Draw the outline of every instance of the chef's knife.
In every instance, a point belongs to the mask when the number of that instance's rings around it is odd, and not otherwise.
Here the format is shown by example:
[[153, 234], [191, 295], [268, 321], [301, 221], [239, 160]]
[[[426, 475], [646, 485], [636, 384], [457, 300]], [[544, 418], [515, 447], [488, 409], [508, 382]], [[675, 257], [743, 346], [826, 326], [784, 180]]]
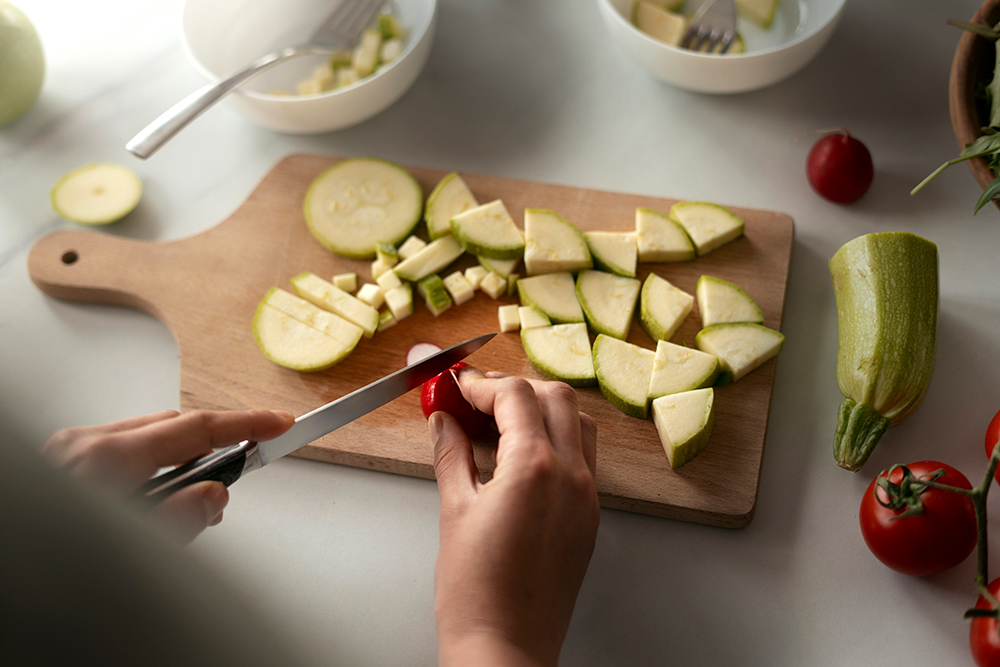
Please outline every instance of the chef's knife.
[[440, 351], [298, 418], [290, 429], [277, 438], [262, 442], [245, 441], [222, 449], [154, 477], [141, 487], [134, 495], [150, 504], [155, 504], [182, 488], [200, 481], [218, 481], [229, 486], [241, 477], [274, 461], [399, 397], [437, 375], [474, 352], [490, 340], [497, 334], [488, 334], [474, 338]]

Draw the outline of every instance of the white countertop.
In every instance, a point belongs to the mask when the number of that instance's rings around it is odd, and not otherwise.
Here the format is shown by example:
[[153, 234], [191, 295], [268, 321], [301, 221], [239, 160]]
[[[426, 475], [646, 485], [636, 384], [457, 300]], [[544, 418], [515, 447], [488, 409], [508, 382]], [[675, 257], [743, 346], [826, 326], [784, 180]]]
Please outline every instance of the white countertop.
[[[959, 33], [944, 20], [971, 17], [979, 0], [851, 2], [828, 48], [800, 74], [770, 89], [737, 96], [707, 96], [678, 91], [652, 79], [606, 38], [594, 1], [498, 2], [443, 1], [433, 55], [416, 85], [394, 107], [358, 127], [318, 137], [286, 136], [256, 128], [222, 104], [211, 110], [145, 163], [125, 152], [124, 143], [142, 126], [203, 82], [180, 52], [180, 0], [17, 1], [41, 33], [49, 67], [41, 100], [24, 120], [0, 132], [0, 422], [41, 444], [53, 430], [179, 407], [177, 347], [167, 329], [149, 315], [128, 309], [55, 301], [35, 289], [26, 272], [27, 251], [41, 235], [68, 226], [49, 207], [49, 190], [60, 174], [89, 161], [113, 161], [132, 167], [145, 181], [140, 209], [106, 232], [150, 240], [179, 239], [209, 228], [234, 210], [275, 162], [291, 152], [381, 156], [399, 163], [784, 211], [796, 220], [796, 237], [783, 328], [788, 340], [779, 360], [756, 517], [743, 531], [725, 530], [606, 510], [563, 654], [566, 665], [779, 665], [970, 664], [963, 611], [974, 603], [974, 556], [951, 572], [917, 580], [888, 571], [867, 552], [856, 522], [861, 493], [878, 469], [930, 457], [950, 462], [978, 483], [984, 470], [983, 431], [1000, 404], [1000, 222], [993, 206], [971, 217], [979, 189], [965, 166], [955, 166], [915, 198], [907, 192], [939, 163], [958, 154], [947, 111], [948, 72]], [[342, 665], [430, 665], [436, 656], [432, 603], [438, 498], [433, 482], [301, 460], [283, 460], [235, 485], [224, 522], [195, 541], [193, 552], [214, 561], [296, 637], [304, 651]], [[913, 231], [939, 244], [941, 298], [937, 365], [929, 393], [917, 414], [888, 432], [861, 474], [838, 469], [830, 452], [840, 394], [835, 380], [836, 314], [826, 260], [847, 240], [872, 231]], [[801, 132], [844, 125], [869, 146], [876, 165], [875, 185], [859, 203], [844, 208], [813, 194], [803, 172], [811, 140], [793, 141]]]

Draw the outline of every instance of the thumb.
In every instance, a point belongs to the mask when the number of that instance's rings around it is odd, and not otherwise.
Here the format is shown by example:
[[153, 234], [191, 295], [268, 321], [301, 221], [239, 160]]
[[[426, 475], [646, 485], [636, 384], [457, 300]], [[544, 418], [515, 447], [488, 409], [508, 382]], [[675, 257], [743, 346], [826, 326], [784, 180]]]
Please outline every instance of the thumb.
[[434, 468], [443, 505], [448, 504], [460, 503], [467, 495], [475, 493], [479, 480], [479, 472], [475, 462], [471, 444], [463, 429], [450, 414], [438, 411], [432, 414], [428, 421], [432, 440], [434, 444]]
[[174, 493], [154, 508], [151, 513], [185, 543], [192, 541], [206, 527], [215, 525], [221, 521], [223, 511], [229, 500], [228, 490], [222, 483], [205, 481], [193, 484]]

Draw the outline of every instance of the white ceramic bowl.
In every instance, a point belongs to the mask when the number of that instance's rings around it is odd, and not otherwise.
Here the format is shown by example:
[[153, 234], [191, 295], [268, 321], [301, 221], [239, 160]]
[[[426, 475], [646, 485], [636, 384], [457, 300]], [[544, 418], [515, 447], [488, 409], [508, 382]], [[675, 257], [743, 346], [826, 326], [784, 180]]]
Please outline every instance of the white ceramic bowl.
[[[833, 33], [843, 11], [845, 0], [780, 0], [774, 22], [768, 31], [740, 18], [737, 29], [746, 42], [746, 53], [734, 55], [709, 55], [667, 45], [641, 32], [630, 20], [635, 0], [597, 0], [601, 15], [612, 37], [638, 63], [656, 77], [679, 88], [705, 93], [739, 93], [763, 88], [783, 80], [801, 69], [817, 55]], [[688, 0], [688, 6], [698, 6], [694, 0]]]
[[[269, 93], [278, 90], [294, 92], [297, 81], [308, 78], [314, 67], [326, 58], [322, 56], [302, 56], [277, 65], [248, 82], [224, 99], [241, 114], [256, 124], [284, 133], [305, 134], [328, 132], [363, 122], [387, 108], [407, 91], [421, 72], [430, 53], [436, 20], [437, 0], [393, 0], [393, 12], [408, 32], [403, 52], [384, 69], [351, 86], [312, 96], [282, 96]], [[200, 73], [213, 82], [264, 55], [288, 46], [303, 43], [318, 27], [335, 5], [328, 0], [186, 0], [182, 15], [182, 41], [186, 54]]]

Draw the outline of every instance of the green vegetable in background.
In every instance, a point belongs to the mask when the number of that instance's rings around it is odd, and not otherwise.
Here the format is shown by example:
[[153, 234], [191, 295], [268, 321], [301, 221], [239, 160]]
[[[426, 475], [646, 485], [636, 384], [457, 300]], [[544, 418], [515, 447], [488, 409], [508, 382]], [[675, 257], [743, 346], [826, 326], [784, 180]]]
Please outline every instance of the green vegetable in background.
[[934, 178], [948, 167], [963, 161], [981, 157], [989, 159], [989, 168], [997, 177], [989, 184], [976, 204], [974, 214], [1000, 193], [1000, 40], [1000, 23], [991, 28], [987, 25], [949, 19], [948, 23], [996, 43], [996, 52], [993, 79], [982, 91], [990, 107], [990, 123], [981, 129], [982, 135], [974, 141], [966, 145], [957, 158], [945, 162], [911, 190], [911, 195], [915, 194]]
[[839, 466], [855, 472], [862, 467], [886, 429], [901, 422], [915, 411], [925, 396], [934, 366], [938, 304], [938, 262], [936, 245], [911, 233], [888, 232], [863, 235], [842, 246], [829, 262], [837, 304], [839, 334], [837, 368], [838, 385], [845, 398], [840, 407], [834, 443], [834, 454]]

